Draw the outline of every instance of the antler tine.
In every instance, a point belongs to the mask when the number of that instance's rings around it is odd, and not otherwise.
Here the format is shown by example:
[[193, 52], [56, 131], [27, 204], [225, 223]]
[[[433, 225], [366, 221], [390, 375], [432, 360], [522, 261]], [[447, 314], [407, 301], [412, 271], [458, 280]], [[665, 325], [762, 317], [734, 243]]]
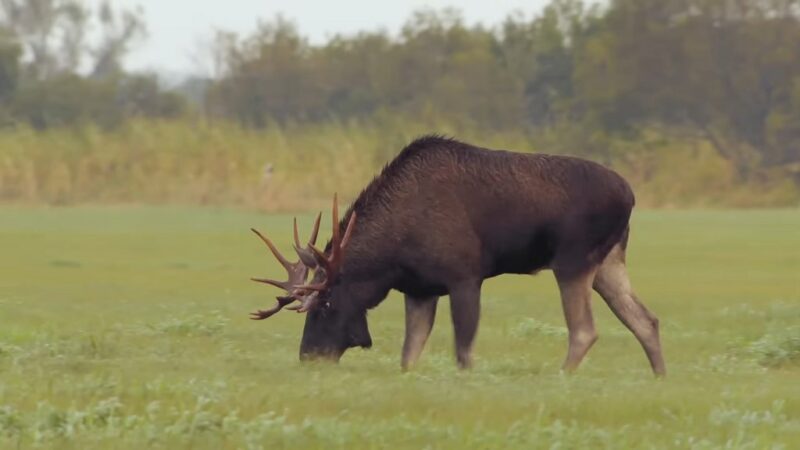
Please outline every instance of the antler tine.
[[300, 285], [294, 286], [294, 290], [309, 291], [318, 291], [316, 292], [324, 291], [327, 287], [327, 280], [319, 283], [313, 284]]
[[277, 301], [276, 305], [271, 308], [267, 310], [259, 310], [250, 314], [252, 320], [263, 320], [268, 318], [277, 313], [282, 309], [296, 300], [294, 297], [276, 297]]
[[319, 212], [314, 224], [313, 230], [311, 236], [309, 240], [309, 244], [312, 245], [316, 245], [316, 243], [320, 227], [322, 212]]
[[[315, 220], [314, 226], [310, 237], [308, 243], [312, 245], [316, 244], [316, 241], [318, 236], [322, 213], [320, 212]], [[300, 242], [297, 222], [297, 218], [295, 216], [293, 219], [294, 225], [293, 229], [294, 239], [294, 243], [298, 248], [302, 246]]]
[[333, 199], [332, 218], [332, 239], [333, 249], [336, 249], [340, 244], [340, 231], [339, 227], [338, 206], [338, 195], [336, 192]]
[[357, 218], [357, 213], [353, 210], [346, 229], [345, 234], [342, 240], [341, 245], [342, 252], [348, 244]]
[[269, 239], [263, 235], [257, 230], [254, 228], [250, 229], [267, 245], [273, 254], [282, 266], [288, 270], [291, 268], [291, 263], [283, 256]]
[[322, 213], [320, 212], [316, 218], [313, 230], [307, 246], [303, 249], [300, 243], [296, 217], [294, 220], [294, 248], [301, 261], [305, 265], [311, 269], [315, 269], [318, 265], [313, 253], [309, 249], [309, 247], [313, 246], [316, 242], [319, 231]]
[[300, 247], [301, 246], [299, 238], [299, 234], [298, 230], [297, 219], [295, 216], [293, 219], [293, 231], [294, 243], [296, 247]]
[[287, 283], [289, 282], [282, 282], [274, 280], [262, 278], [251, 278], [251, 280], [255, 282], [262, 283], [270, 285], [289, 291], [294, 287]]

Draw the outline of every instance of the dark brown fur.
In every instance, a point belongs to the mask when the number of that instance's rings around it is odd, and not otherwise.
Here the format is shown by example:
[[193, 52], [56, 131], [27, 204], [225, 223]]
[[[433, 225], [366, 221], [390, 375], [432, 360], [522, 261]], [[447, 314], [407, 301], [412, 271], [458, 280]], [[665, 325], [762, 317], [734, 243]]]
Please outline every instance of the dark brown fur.
[[[407, 316], [423, 318], [407, 321], [407, 347], [415, 347], [404, 352], [404, 367], [413, 363], [429, 333], [436, 307], [428, 306], [442, 295], [450, 294], [459, 365], [470, 366], [472, 343], [478, 324], [480, 286], [484, 279], [505, 273], [531, 274], [543, 269], [553, 269], [563, 293], [576, 291], [583, 299], [597, 272], [613, 249], [619, 247], [624, 254], [634, 196], [627, 182], [616, 173], [596, 163], [571, 157], [489, 150], [432, 135], [412, 142], [362, 192], [340, 222], [344, 228], [354, 210], [359, 217], [336, 285], [323, 295], [329, 307], [308, 314], [301, 350], [303, 356], [326, 355], [338, 358], [348, 347], [372, 345], [366, 325], [366, 310], [379, 304], [392, 288], [407, 294]], [[564, 298], [568, 325], [571, 321], [569, 304], [582, 302]], [[575, 325], [589, 329], [585, 322]]]

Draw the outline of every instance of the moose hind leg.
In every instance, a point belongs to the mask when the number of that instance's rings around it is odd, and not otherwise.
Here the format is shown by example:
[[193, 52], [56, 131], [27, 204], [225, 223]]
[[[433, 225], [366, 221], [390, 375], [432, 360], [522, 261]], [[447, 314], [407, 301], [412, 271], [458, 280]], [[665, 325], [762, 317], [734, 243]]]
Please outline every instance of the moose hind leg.
[[633, 333], [644, 349], [654, 373], [658, 376], [664, 376], [666, 371], [660, 344], [658, 319], [638, 299], [632, 289], [625, 265], [625, 253], [621, 245], [616, 245], [598, 270], [593, 285], [594, 289], [599, 293], [619, 320]]
[[587, 353], [598, 337], [595, 327], [591, 307], [591, 285], [595, 270], [589, 270], [579, 275], [555, 272], [561, 295], [563, 309], [569, 334], [568, 353], [561, 369], [568, 373], [576, 370]]
[[472, 350], [478, 326], [480, 313], [480, 282], [465, 282], [450, 289], [451, 313], [454, 329], [456, 357], [459, 368], [464, 369], [472, 368]]
[[417, 361], [428, 339], [434, 323], [438, 301], [438, 297], [415, 298], [407, 295], [405, 297], [405, 321], [406, 325], [405, 340], [403, 345], [402, 358], [402, 370], [409, 370]]

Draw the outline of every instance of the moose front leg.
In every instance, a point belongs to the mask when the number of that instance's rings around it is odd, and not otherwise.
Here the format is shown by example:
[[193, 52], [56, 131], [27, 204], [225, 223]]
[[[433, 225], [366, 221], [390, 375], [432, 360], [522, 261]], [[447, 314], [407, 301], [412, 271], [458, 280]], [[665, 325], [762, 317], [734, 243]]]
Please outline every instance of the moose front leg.
[[480, 293], [481, 283], [478, 281], [461, 283], [450, 289], [451, 313], [454, 328], [456, 357], [459, 368], [468, 370], [472, 365], [472, 349], [478, 326], [480, 313]]
[[405, 295], [405, 318], [406, 326], [405, 339], [402, 354], [402, 368], [404, 371], [410, 369], [418, 360], [432, 329], [434, 323], [438, 301], [438, 297], [429, 297], [417, 298]]

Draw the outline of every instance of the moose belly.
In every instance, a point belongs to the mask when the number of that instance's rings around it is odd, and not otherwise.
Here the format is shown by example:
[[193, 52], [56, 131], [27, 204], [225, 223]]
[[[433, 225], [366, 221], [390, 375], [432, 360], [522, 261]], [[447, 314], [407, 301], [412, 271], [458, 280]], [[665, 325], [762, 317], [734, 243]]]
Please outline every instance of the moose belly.
[[554, 234], [543, 229], [532, 233], [525, 234], [520, 232], [503, 235], [511, 238], [503, 239], [494, 239], [485, 243], [486, 247], [483, 257], [485, 270], [485, 277], [487, 278], [506, 273], [513, 274], [531, 274], [549, 267], [555, 255], [556, 241]]
[[409, 270], [405, 270], [394, 288], [403, 293], [417, 298], [435, 296], [440, 296], [447, 295], [448, 290], [442, 281], [429, 279], [424, 277], [419, 274]]

